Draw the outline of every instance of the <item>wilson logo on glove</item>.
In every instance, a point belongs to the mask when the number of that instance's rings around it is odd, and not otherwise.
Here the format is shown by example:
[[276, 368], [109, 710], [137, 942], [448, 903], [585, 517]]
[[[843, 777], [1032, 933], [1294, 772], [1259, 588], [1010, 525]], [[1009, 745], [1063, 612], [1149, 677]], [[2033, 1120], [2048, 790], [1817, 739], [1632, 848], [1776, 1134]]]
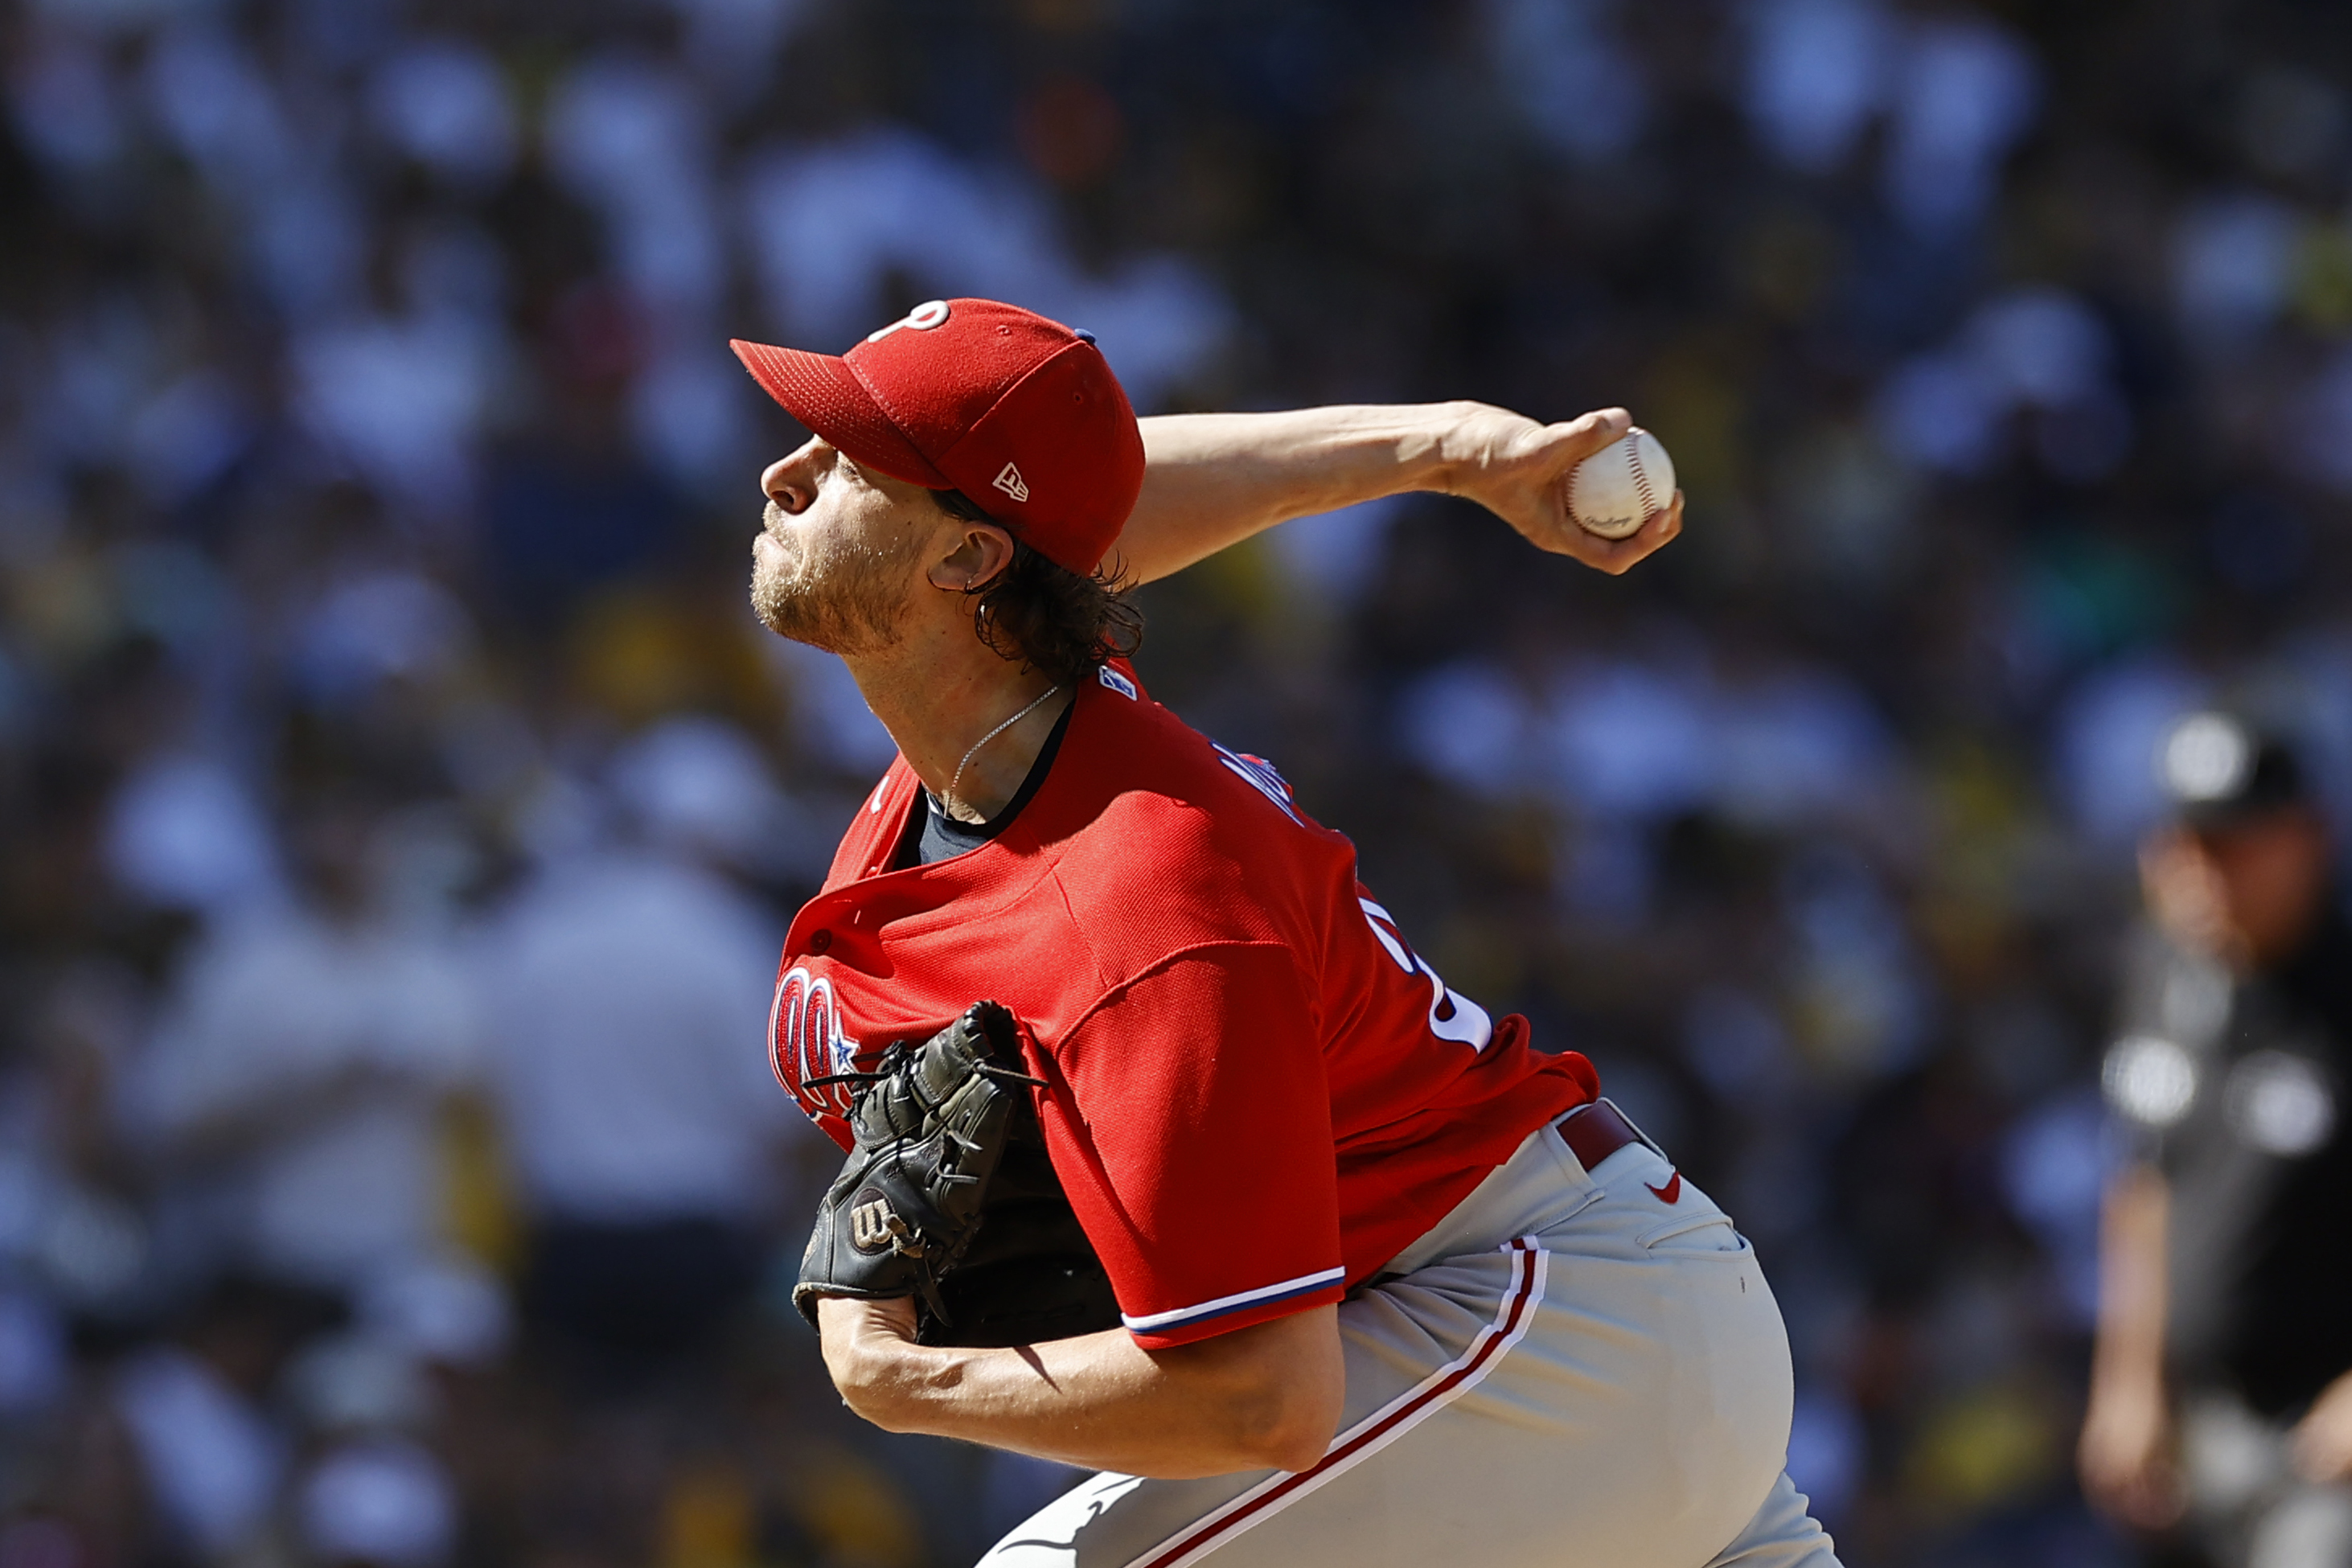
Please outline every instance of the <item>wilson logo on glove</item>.
[[986, 1193], [1010, 1138], [1016, 1110], [1026, 1110], [1027, 1089], [1043, 1084], [1010, 1064], [1022, 1060], [1017, 1026], [1003, 1005], [984, 1001], [926, 1042], [892, 1044], [870, 1072], [840, 1072], [803, 1080], [803, 1089], [854, 1085], [854, 1100], [847, 1120], [854, 1144], [844, 1169], [821, 1203], [793, 1300], [814, 1324], [818, 1299], [829, 1295], [871, 1300], [915, 1297], [941, 1321], [949, 1321], [938, 1281], [958, 1264], [979, 1227]]
[[919, 1257], [922, 1246], [919, 1238], [909, 1246], [900, 1246], [900, 1238], [908, 1237], [909, 1226], [891, 1208], [887, 1199], [871, 1187], [861, 1190], [851, 1211], [853, 1245], [862, 1253], [876, 1254], [895, 1248]]

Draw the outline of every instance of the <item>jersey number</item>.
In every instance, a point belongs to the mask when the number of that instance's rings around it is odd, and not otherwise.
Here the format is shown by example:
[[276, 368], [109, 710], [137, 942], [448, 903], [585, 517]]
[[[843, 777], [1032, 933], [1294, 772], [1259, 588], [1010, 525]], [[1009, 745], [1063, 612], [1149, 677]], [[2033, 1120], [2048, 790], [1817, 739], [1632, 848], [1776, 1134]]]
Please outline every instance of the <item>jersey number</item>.
[[1491, 1018], [1477, 1004], [1451, 991], [1430, 965], [1409, 947], [1391, 913], [1373, 900], [1359, 897], [1359, 901], [1373, 933], [1392, 960], [1407, 973], [1425, 975], [1433, 989], [1428, 1017], [1430, 1030], [1439, 1037], [1470, 1046], [1474, 1051], [1484, 1049], [1493, 1034]]
[[[1409, 947], [1391, 913], [1374, 901], [1360, 897], [1359, 901], [1373, 933], [1391, 957], [1408, 974], [1425, 975], [1433, 989], [1428, 1015], [1429, 1027], [1438, 1037], [1467, 1045], [1478, 1052], [1489, 1043], [1493, 1031], [1490, 1016], [1476, 1004], [1450, 991], [1437, 973]], [[1295, 823], [1301, 821], [1292, 804], [1291, 789], [1272, 764], [1258, 757], [1234, 752], [1212, 742], [1223, 765], [1266, 796]]]

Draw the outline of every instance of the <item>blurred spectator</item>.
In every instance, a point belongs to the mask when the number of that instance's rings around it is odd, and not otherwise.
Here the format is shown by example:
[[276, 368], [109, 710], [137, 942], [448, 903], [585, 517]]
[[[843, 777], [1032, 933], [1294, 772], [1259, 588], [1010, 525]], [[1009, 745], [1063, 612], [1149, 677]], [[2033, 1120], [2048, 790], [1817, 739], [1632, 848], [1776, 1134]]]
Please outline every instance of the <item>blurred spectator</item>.
[[2147, 904], [2153, 922], [2125, 975], [2120, 1038], [2106, 1058], [2106, 1092], [2135, 1145], [2105, 1194], [2102, 1295], [2090, 1405], [2080, 1447], [2084, 1484], [2095, 1500], [2126, 1523], [2153, 1530], [2186, 1517], [2218, 1563], [2266, 1568], [2352, 1558], [2352, 1323], [2341, 1308], [2352, 1278], [2345, 1226], [2352, 1208], [2352, 1134], [2340, 1099], [2352, 1076], [2352, 935], [2330, 832], [2315, 811], [2295, 752], [2239, 715], [2209, 710], [2178, 721], [2161, 747], [2159, 775], [2178, 815], [2143, 849]]
[[625, 822], [614, 839], [588, 838], [551, 854], [495, 917], [478, 949], [491, 1010], [494, 1078], [533, 1233], [524, 1309], [539, 1322], [630, 1360], [708, 1349], [709, 1331], [752, 1292], [765, 1264], [764, 1227], [782, 1194], [789, 1107], [778, 1096], [761, 1036], [782, 933], [766, 911], [730, 879], [725, 865], [761, 852], [785, 805], [751, 744], [713, 721], [675, 720], [635, 740], [610, 768]]
[[[286, 1464], [286, 1436], [260, 1408], [253, 1389], [239, 1386], [228, 1373], [256, 1374], [236, 1336], [269, 1311], [267, 1305], [253, 1308], [249, 1318], [230, 1316], [239, 1309], [217, 1299], [209, 1315], [196, 1323], [194, 1340], [231, 1364], [174, 1348], [148, 1350], [121, 1369], [116, 1379], [115, 1401], [161, 1513], [181, 1541], [208, 1559], [252, 1548], [268, 1523]], [[257, 1347], [265, 1356], [284, 1353], [282, 1345]]]
[[349, 1302], [373, 1279], [426, 1263], [445, 1246], [437, 1138], [441, 1104], [476, 1072], [480, 1039], [477, 1004], [447, 933], [390, 904], [392, 833], [383, 807], [355, 784], [308, 784], [288, 805], [288, 845], [298, 887], [291, 903], [247, 909], [225, 920], [188, 954], [164, 1019], [131, 1089], [139, 1121], [187, 1192], [205, 1191], [224, 1265]]
[[165, 755], [154, 758], [126, 782], [112, 802], [107, 847], [111, 871], [132, 894], [166, 907], [227, 914], [266, 900], [275, 889], [279, 870], [267, 828], [239, 780], [215, 761], [194, 756]]
[[297, 1503], [302, 1544], [310, 1560], [329, 1568], [433, 1568], [450, 1558], [457, 1540], [457, 1502], [445, 1468], [426, 1450], [411, 1442], [379, 1437], [339, 1447], [317, 1462], [302, 1480]]

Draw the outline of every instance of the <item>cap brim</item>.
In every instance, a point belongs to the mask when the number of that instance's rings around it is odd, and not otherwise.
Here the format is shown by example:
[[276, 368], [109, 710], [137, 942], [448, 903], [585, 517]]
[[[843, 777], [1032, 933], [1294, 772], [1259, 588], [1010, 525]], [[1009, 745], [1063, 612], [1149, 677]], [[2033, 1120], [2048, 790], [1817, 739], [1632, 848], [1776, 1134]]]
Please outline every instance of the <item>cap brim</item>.
[[730, 346], [761, 388], [814, 433], [857, 462], [902, 481], [940, 490], [956, 487], [912, 445], [841, 357], [730, 339]]

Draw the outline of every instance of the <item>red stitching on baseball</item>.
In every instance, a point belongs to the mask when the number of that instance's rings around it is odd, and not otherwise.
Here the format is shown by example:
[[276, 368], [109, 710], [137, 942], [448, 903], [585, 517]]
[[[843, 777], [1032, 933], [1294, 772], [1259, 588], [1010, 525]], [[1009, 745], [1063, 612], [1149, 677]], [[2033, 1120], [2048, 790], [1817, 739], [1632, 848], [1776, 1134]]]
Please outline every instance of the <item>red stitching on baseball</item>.
[[1639, 427], [1632, 427], [1627, 437], [1630, 468], [1643, 504], [1644, 520], [1659, 510], [1653, 487], [1640, 457], [1639, 437], [1645, 433]]

